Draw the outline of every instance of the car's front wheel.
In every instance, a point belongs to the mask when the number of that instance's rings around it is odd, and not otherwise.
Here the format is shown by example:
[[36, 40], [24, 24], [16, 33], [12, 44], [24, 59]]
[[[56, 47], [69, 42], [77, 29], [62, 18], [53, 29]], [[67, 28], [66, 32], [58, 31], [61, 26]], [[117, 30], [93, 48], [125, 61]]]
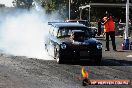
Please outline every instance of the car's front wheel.
[[55, 53], [55, 57], [58, 64], [61, 64], [63, 62], [60, 56], [60, 54], [58, 50], [56, 49]]
[[57, 63], [60, 64], [63, 62], [59, 55], [59, 54], [58, 52], [56, 59]]
[[97, 58], [99, 59], [95, 60], [95, 64], [97, 65], [101, 65], [101, 59], [103, 58]]

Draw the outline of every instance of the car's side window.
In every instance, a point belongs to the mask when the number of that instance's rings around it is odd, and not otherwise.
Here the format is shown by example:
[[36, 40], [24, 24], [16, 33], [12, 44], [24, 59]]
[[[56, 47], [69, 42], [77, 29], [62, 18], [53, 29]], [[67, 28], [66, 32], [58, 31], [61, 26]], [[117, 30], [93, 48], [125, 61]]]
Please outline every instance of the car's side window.
[[68, 35], [72, 35], [72, 30], [69, 30]]
[[67, 30], [65, 28], [61, 30], [62, 32], [62, 36], [68, 35], [67, 34]]
[[64, 27], [63, 29], [58, 30], [58, 35], [56, 36], [60, 37], [65, 36], [68, 34], [68, 29], [67, 31]]
[[53, 31], [53, 36], [56, 36], [57, 38], [57, 34], [58, 28], [54, 28]]
[[61, 30], [58, 30], [57, 38], [58, 37], [60, 37], [62, 35]]
[[53, 33], [53, 26], [51, 26], [49, 32], [52, 36]]

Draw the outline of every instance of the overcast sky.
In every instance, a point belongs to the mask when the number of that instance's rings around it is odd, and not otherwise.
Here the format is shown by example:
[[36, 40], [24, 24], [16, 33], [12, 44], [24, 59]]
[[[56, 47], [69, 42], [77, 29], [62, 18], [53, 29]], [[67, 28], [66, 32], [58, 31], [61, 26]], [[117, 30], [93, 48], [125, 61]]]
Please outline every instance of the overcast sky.
[[0, 0], [0, 4], [6, 4], [4, 5], [9, 7], [13, 6], [12, 3], [13, 0]]

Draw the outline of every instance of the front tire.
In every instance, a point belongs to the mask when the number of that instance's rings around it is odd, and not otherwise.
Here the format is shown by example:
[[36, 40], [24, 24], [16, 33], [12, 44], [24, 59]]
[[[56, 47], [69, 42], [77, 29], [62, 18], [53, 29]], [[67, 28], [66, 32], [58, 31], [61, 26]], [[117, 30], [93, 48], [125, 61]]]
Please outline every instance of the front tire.
[[56, 59], [57, 63], [60, 64], [63, 62], [61, 58], [60, 57], [59, 53], [58, 52]]
[[60, 56], [60, 54], [58, 50], [56, 48], [55, 53], [55, 57], [58, 64], [61, 64], [63, 62]]
[[101, 59], [103, 58], [98, 58], [96, 61], [95, 59], [95, 63], [97, 66], [101, 65]]

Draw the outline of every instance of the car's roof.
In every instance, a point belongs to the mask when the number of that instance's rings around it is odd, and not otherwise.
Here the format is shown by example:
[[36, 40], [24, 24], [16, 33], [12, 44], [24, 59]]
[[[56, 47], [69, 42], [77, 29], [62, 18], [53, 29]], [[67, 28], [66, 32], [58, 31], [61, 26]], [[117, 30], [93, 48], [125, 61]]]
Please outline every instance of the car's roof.
[[74, 33], [75, 32], [85, 32], [81, 30], [73, 30], [72, 32]]
[[85, 21], [85, 22], [89, 20], [66, 20], [66, 22], [78, 21]]
[[85, 25], [77, 23], [69, 22], [56, 22], [52, 23], [51, 21], [50, 25], [57, 27], [87, 27]]

